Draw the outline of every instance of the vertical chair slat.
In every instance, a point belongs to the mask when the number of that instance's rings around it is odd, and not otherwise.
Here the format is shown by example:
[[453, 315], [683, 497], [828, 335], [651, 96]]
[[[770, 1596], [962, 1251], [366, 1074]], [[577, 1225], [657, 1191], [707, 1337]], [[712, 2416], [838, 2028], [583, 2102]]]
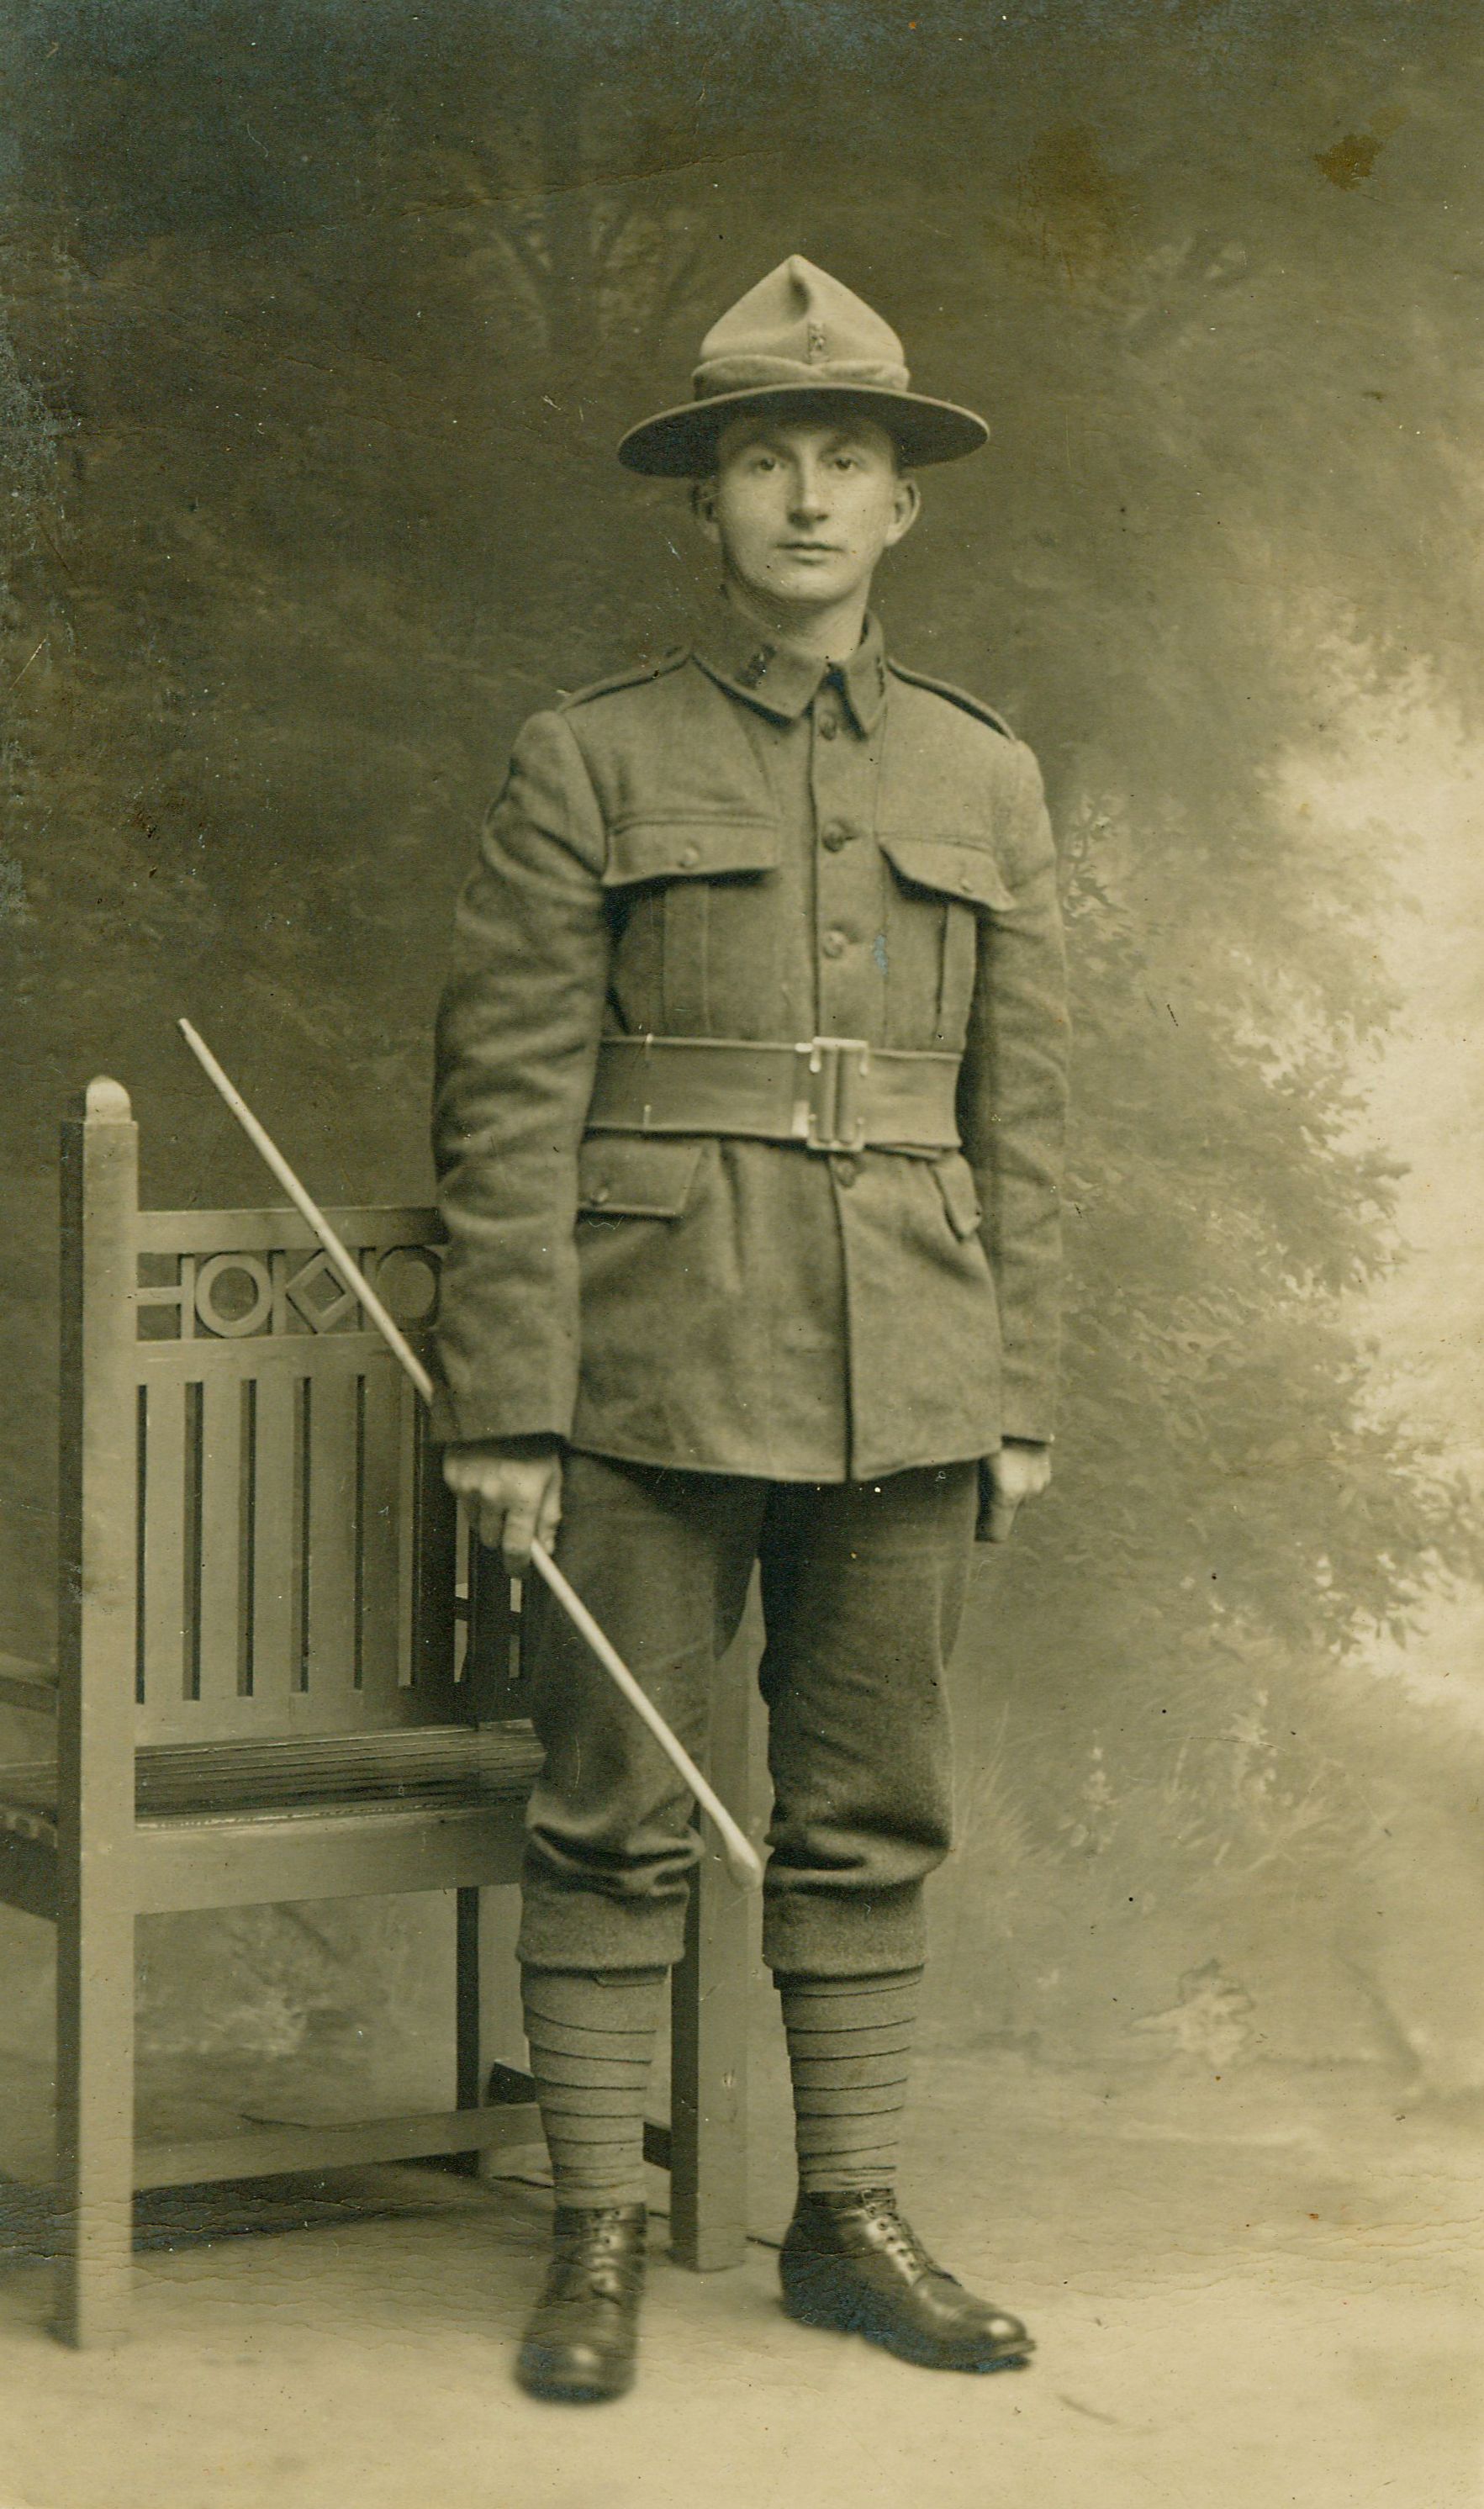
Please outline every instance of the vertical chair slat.
[[358, 1538], [356, 1378], [350, 1371], [322, 1371], [311, 1380], [307, 1449], [308, 1615], [306, 1686], [313, 1692], [352, 1690], [355, 1645], [355, 1567]]
[[243, 1514], [243, 1431], [249, 1387], [234, 1375], [205, 1373], [202, 1387], [200, 1442], [200, 1551], [198, 1576], [196, 1696], [207, 1701], [233, 1698], [243, 1688], [249, 1631]]
[[411, 1687], [414, 1681], [418, 1622], [417, 1570], [420, 1525], [420, 1434], [419, 1400], [409, 1382], [399, 1372], [397, 1384], [397, 1602], [396, 1625], [397, 1677], [400, 1686]]
[[441, 1449], [431, 1436], [425, 1411], [418, 1403], [414, 1438], [417, 1489], [416, 1606], [412, 1676], [425, 1713], [457, 1717], [462, 1709], [453, 1683], [456, 1628], [455, 1592], [458, 1569], [458, 1507], [443, 1478]]
[[401, 1498], [399, 1486], [400, 1379], [390, 1361], [370, 1362], [363, 1382], [361, 1421], [361, 1567], [358, 1597], [360, 1620], [359, 1662], [367, 1707], [394, 1708], [398, 1687], [398, 1595], [401, 1547]]
[[297, 1687], [301, 1668], [298, 1594], [302, 1580], [296, 1501], [298, 1481], [297, 1437], [299, 1414], [296, 1378], [284, 1367], [265, 1367], [255, 1380], [250, 1506], [252, 1513], [251, 1580], [251, 1680], [253, 1700], [263, 1712], [265, 1731], [276, 1710], [280, 1720], [291, 1692]]
[[179, 1730], [178, 1708], [187, 1694], [187, 1387], [185, 1381], [155, 1375], [145, 1386], [143, 1472], [142, 1608], [139, 1618], [143, 1654], [143, 1688], [147, 1730]]

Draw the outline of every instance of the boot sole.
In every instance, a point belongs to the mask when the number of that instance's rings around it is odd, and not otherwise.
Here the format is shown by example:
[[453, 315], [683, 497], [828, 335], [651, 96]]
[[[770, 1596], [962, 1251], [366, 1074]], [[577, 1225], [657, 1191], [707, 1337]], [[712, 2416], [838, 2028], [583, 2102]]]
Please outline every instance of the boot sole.
[[617, 2383], [596, 2383], [590, 2379], [563, 2376], [557, 2367], [522, 2357], [517, 2362], [516, 2382], [525, 2393], [538, 2400], [580, 2404], [589, 2404], [615, 2401], [630, 2392], [635, 2382], [635, 2373], [632, 2365], [625, 2370]]
[[782, 2306], [793, 2321], [820, 2330], [857, 2335], [914, 2366], [977, 2375], [1027, 2367], [1036, 2345], [1030, 2337], [1013, 2347], [996, 2347], [991, 2343], [951, 2350], [928, 2338], [917, 2338], [885, 2320], [867, 2294], [842, 2295], [832, 2273], [815, 2271], [792, 2262], [782, 2274]]

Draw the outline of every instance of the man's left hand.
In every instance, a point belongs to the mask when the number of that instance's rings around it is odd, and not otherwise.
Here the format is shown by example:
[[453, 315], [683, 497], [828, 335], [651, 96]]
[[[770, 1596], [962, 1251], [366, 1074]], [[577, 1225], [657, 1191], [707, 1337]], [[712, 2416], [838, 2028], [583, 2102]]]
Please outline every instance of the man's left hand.
[[1050, 1481], [1052, 1470], [1050, 1450], [1043, 1444], [1008, 1440], [985, 1463], [989, 1491], [986, 1531], [990, 1543], [1006, 1543], [1011, 1538], [1018, 1510], [1022, 1503], [1043, 1493]]

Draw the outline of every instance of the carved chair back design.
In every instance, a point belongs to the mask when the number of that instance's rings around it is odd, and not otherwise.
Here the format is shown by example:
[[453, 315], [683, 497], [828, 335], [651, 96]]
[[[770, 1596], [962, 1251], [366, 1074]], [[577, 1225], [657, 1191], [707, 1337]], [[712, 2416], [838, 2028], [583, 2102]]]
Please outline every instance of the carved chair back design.
[[[260, 1212], [140, 1215], [137, 1327], [137, 1683], [141, 1738], [157, 1741], [455, 1721], [453, 1517], [416, 1396], [296, 1214]], [[439, 1257], [430, 1212], [338, 1213], [333, 1223], [398, 1322], [422, 1337], [435, 1305]]]

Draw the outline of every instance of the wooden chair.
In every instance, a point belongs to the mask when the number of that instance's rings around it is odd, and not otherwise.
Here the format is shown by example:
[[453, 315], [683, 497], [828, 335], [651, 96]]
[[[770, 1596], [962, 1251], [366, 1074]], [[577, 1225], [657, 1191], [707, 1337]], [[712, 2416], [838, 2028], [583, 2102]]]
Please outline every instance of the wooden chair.
[[[459, 1524], [414, 1395], [298, 1217], [288, 1210], [140, 1212], [136, 1130], [124, 1089], [99, 1078], [63, 1129], [61, 1505], [58, 1663], [55, 1674], [5, 1661], [0, 1699], [56, 1715], [56, 1756], [0, 1771], [0, 1898], [57, 1926], [57, 2187], [62, 2280], [56, 2331], [77, 2345], [109, 2340], [123, 2328], [130, 2270], [133, 2191], [494, 2150], [535, 2133], [530, 2077], [496, 2059], [504, 1979], [490, 1994], [491, 1940], [510, 1941], [495, 1894], [518, 1877], [524, 1809], [539, 1753], [521, 1712], [518, 1596]], [[134, 1918], [142, 1913], [414, 1891], [457, 1892], [457, 2108], [335, 2127], [253, 2127], [211, 2142], [136, 2145], [133, 2120]], [[674, 1987], [671, 2121], [649, 2129], [649, 2156], [671, 2169], [673, 2247], [698, 2270], [739, 2262], [744, 2246], [745, 1911], [716, 1856], [706, 1858], [692, 1898], [688, 1951]], [[417, 1346], [425, 1346], [437, 1292], [438, 1223], [425, 1209], [337, 1211], [331, 1220]], [[746, 1767], [746, 1682], [720, 1685], [719, 1782], [740, 1802]]]

